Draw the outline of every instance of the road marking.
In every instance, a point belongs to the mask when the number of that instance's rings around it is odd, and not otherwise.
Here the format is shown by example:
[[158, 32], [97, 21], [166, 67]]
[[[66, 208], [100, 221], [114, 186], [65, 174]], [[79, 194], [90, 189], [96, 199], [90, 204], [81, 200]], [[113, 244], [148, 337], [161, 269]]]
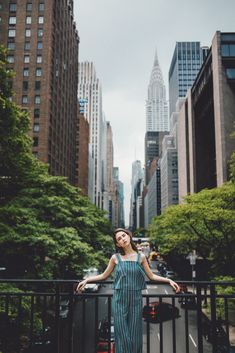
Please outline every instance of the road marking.
[[146, 289], [146, 293], [149, 294], [148, 291], [148, 289]]
[[168, 294], [168, 292], [165, 288], [165, 294]]
[[189, 334], [189, 336], [191, 340], [195, 347], [197, 347], [197, 346], [191, 334]]
[[158, 332], [157, 336], [159, 341], [160, 341], [160, 336]]
[[155, 285], [147, 285], [147, 288], [150, 289], [157, 289], [159, 287]]

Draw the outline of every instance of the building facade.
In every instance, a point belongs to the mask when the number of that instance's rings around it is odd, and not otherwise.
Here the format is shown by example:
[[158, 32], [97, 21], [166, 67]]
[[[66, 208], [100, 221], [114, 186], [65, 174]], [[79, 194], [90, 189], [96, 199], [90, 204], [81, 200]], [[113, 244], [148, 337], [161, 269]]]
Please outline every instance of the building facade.
[[166, 91], [165, 87], [162, 73], [157, 56], [157, 52], [155, 53], [154, 64], [152, 70], [148, 87], [148, 94], [146, 104], [146, 131], [168, 131], [169, 129], [168, 109], [168, 105], [166, 99]]
[[102, 162], [102, 143], [101, 143], [103, 127], [102, 95], [100, 80], [96, 77], [95, 65], [91, 62], [81, 62], [79, 65], [79, 71], [78, 94], [79, 100], [84, 101], [84, 114], [89, 123], [90, 129], [89, 165], [89, 185], [88, 194], [91, 200], [97, 207], [102, 208], [102, 202], [103, 198], [102, 191], [102, 171], [103, 167]]
[[201, 47], [199, 42], [177, 42], [176, 43], [171, 63], [169, 73], [169, 116], [175, 111], [176, 104], [179, 97], [185, 97], [187, 91], [192, 85], [202, 64], [202, 63], [206, 56], [208, 51], [208, 47]]
[[79, 113], [78, 112], [77, 141], [77, 157], [76, 172], [77, 176], [76, 185], [77, 186], [81, 189], [83, 195], [89, 196], [88, 195], [88, 183], [89, 161], [89, 124], [87, 120], [85, 118], [83, 114]]
[[179, 195], [181, 203], [183, 196], [197, 192], [205, 188], [212, 188], [222, 185], [229, 177], [229, 171], [228, 166], [231, 155], [235, 148], [234, 139], [231, 138], [231, 133], [234, 129], [235, 103], [235, 33], [222, 33], [217, 31], [212, 41], [212, 45], [205, 61], [191, 89], [188, 94], [179, 114], [178, 137], [179, 161]]
[[70, 183], [75, 184], [76, 180], [76, 142], [77, 110], [78, 56], [79, 39], [73, 16], [73, 1], [66, 0], [58, 2], [54, 0], [48, 1], [6, 0], [1, 2], [0, 15], [1, 19], [0, 26], [0, 42], [8, 48], [8, 67], [15, 72], [12, 87], [15, 94], [12, 99], [20, 106], [30, 114], [31, 128], [29, 133], [33, 140], [33, 154], [42, 161], [49, 164], [49, 172], [53, 175], [67, 176]]
[[[141, 195], [140, 188], [140, 181], [144, 179], [144, 173], [141, 164], [141, 160], [137, 160], [132, 163], [132, 170], [131, 189], [130, 208], [130, 214], [129, 225], [133, 230], [136, 229], [136, 209], [137, 197]], [[138, 187], [136, 186], [139, 185]]]
[[145, 134], [145, 183], [147, 186], [149, 182], [151, 177], [151, 165], [152, 161], [156, 158], [160, 158], [160, 157], [162, 153], [162, 142], [165, 135], [169, 133], [168, 131], [163, 132], [155, 131], [147, 131]]

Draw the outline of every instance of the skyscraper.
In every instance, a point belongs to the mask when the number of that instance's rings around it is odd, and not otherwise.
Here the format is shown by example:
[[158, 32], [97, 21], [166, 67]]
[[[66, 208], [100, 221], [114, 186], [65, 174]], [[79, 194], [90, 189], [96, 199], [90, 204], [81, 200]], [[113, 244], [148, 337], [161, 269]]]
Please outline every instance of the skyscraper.
[[170, 116], [175, 110], [176, 103], [179, 97], [185, 97], [187, 91], [192, 85], [195, 79], [205, 57], [207, 55], [208, 49], [207, 47], [200, 47], [200, 42], [196, 41], [197, 42], [176, 42], [175, 48], [172, 59], [169, 72], [169, 108]]
[[79, 63], [79, 76], [78, 93], [79, 99], [85, 100], [84, 109], [84, 114], [89, 123], [90, 129], [90, 140], [89, 163], [89, 179], [88, 194], [92, 202], [102, 209], [102, 154], [101, 137], [103, 129], [102, 93], [101, 86], [99, 79], [96, 76], [94, 64], [86, 61], [86, 62]]
[[14, 101], [30, 114], [31, 122], [31, 129], [29, 133], [33, 140], [33, 154], [42, 161], [49, 164], [49, 170], [52, 175], [62, 175], [68, 177], [69, 181], [74, 185], [76, 176], [76, 136], [77, 114], [78, 50], [79, 38], [73, 18], [73, 1], [59, 2], [55, 0], [48, 1], [6, 0], [0, 3], [0, 42], [8, 48], [8, 67], [16, 73], [13, 81]]
[[206, 188], [212, 188], [220, 186], [229, 179], [229, 163], [231, 155], [235, 148], [234, 139], [230, 136], [234, 128], [235, 104], [235, 33], [225, 33], [217, 31], [214, 36], [210, 50], [204, 63], [185, 99], [185, 103], [183, 104], [179, 113], [178, 133], [179, 165], [179, 194], [180, 202], [183, 202], [183, 197], [188, 194], [192, 194]]
[[166, 92], [162, 73], [157, 56], [157, 52], [155, 53], [154, 64], [152, 70], [148, 87], [148, 97], [146, 103], [146, 131], [168, 131], [169, 127], [168, 120], [168, 107], [166, 99]]
[[142, 191], [140, 187], [140, 181], [143, 180], [144, 176], [143, 170], [141, 166], [141, 160], [137, 160], [132, 163], [132, 170], [131, 189], [130, 209], [130, 214], [129, 223], [130, 227], [135, 228], [136, 224], [136, 218], [137, 220], [136, 213], [136, 209], [137, 197], [140, 196]]

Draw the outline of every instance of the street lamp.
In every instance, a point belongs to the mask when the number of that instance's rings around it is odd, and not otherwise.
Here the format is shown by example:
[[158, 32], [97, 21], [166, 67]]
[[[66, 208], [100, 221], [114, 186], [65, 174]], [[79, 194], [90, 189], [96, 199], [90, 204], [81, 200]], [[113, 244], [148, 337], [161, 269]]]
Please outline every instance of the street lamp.
[[[197, 258], [198, 257], [196, 253], [196, 250], [192, 250], [194, 251], [190, 252], [186, 258], [189, 259], [190, 263], [190, 264], [192, 267], [192, 280], [193, 282], [196, 278], [196, 271], [195, 267]], [[193, 293], [194, 291], [194, 283], [193, 285]]]

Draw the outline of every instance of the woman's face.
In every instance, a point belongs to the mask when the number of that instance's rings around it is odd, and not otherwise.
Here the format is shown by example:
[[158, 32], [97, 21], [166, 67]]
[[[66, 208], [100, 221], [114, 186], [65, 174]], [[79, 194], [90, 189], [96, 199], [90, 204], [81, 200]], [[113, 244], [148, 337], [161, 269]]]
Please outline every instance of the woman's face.
[[115, 236], [116, 240], [116, 245], [119, 247], [124, 248], [130, 244], [130, 236], [126, 233], [124, 231], [120, 231], [118, 232], [117, 232]]

